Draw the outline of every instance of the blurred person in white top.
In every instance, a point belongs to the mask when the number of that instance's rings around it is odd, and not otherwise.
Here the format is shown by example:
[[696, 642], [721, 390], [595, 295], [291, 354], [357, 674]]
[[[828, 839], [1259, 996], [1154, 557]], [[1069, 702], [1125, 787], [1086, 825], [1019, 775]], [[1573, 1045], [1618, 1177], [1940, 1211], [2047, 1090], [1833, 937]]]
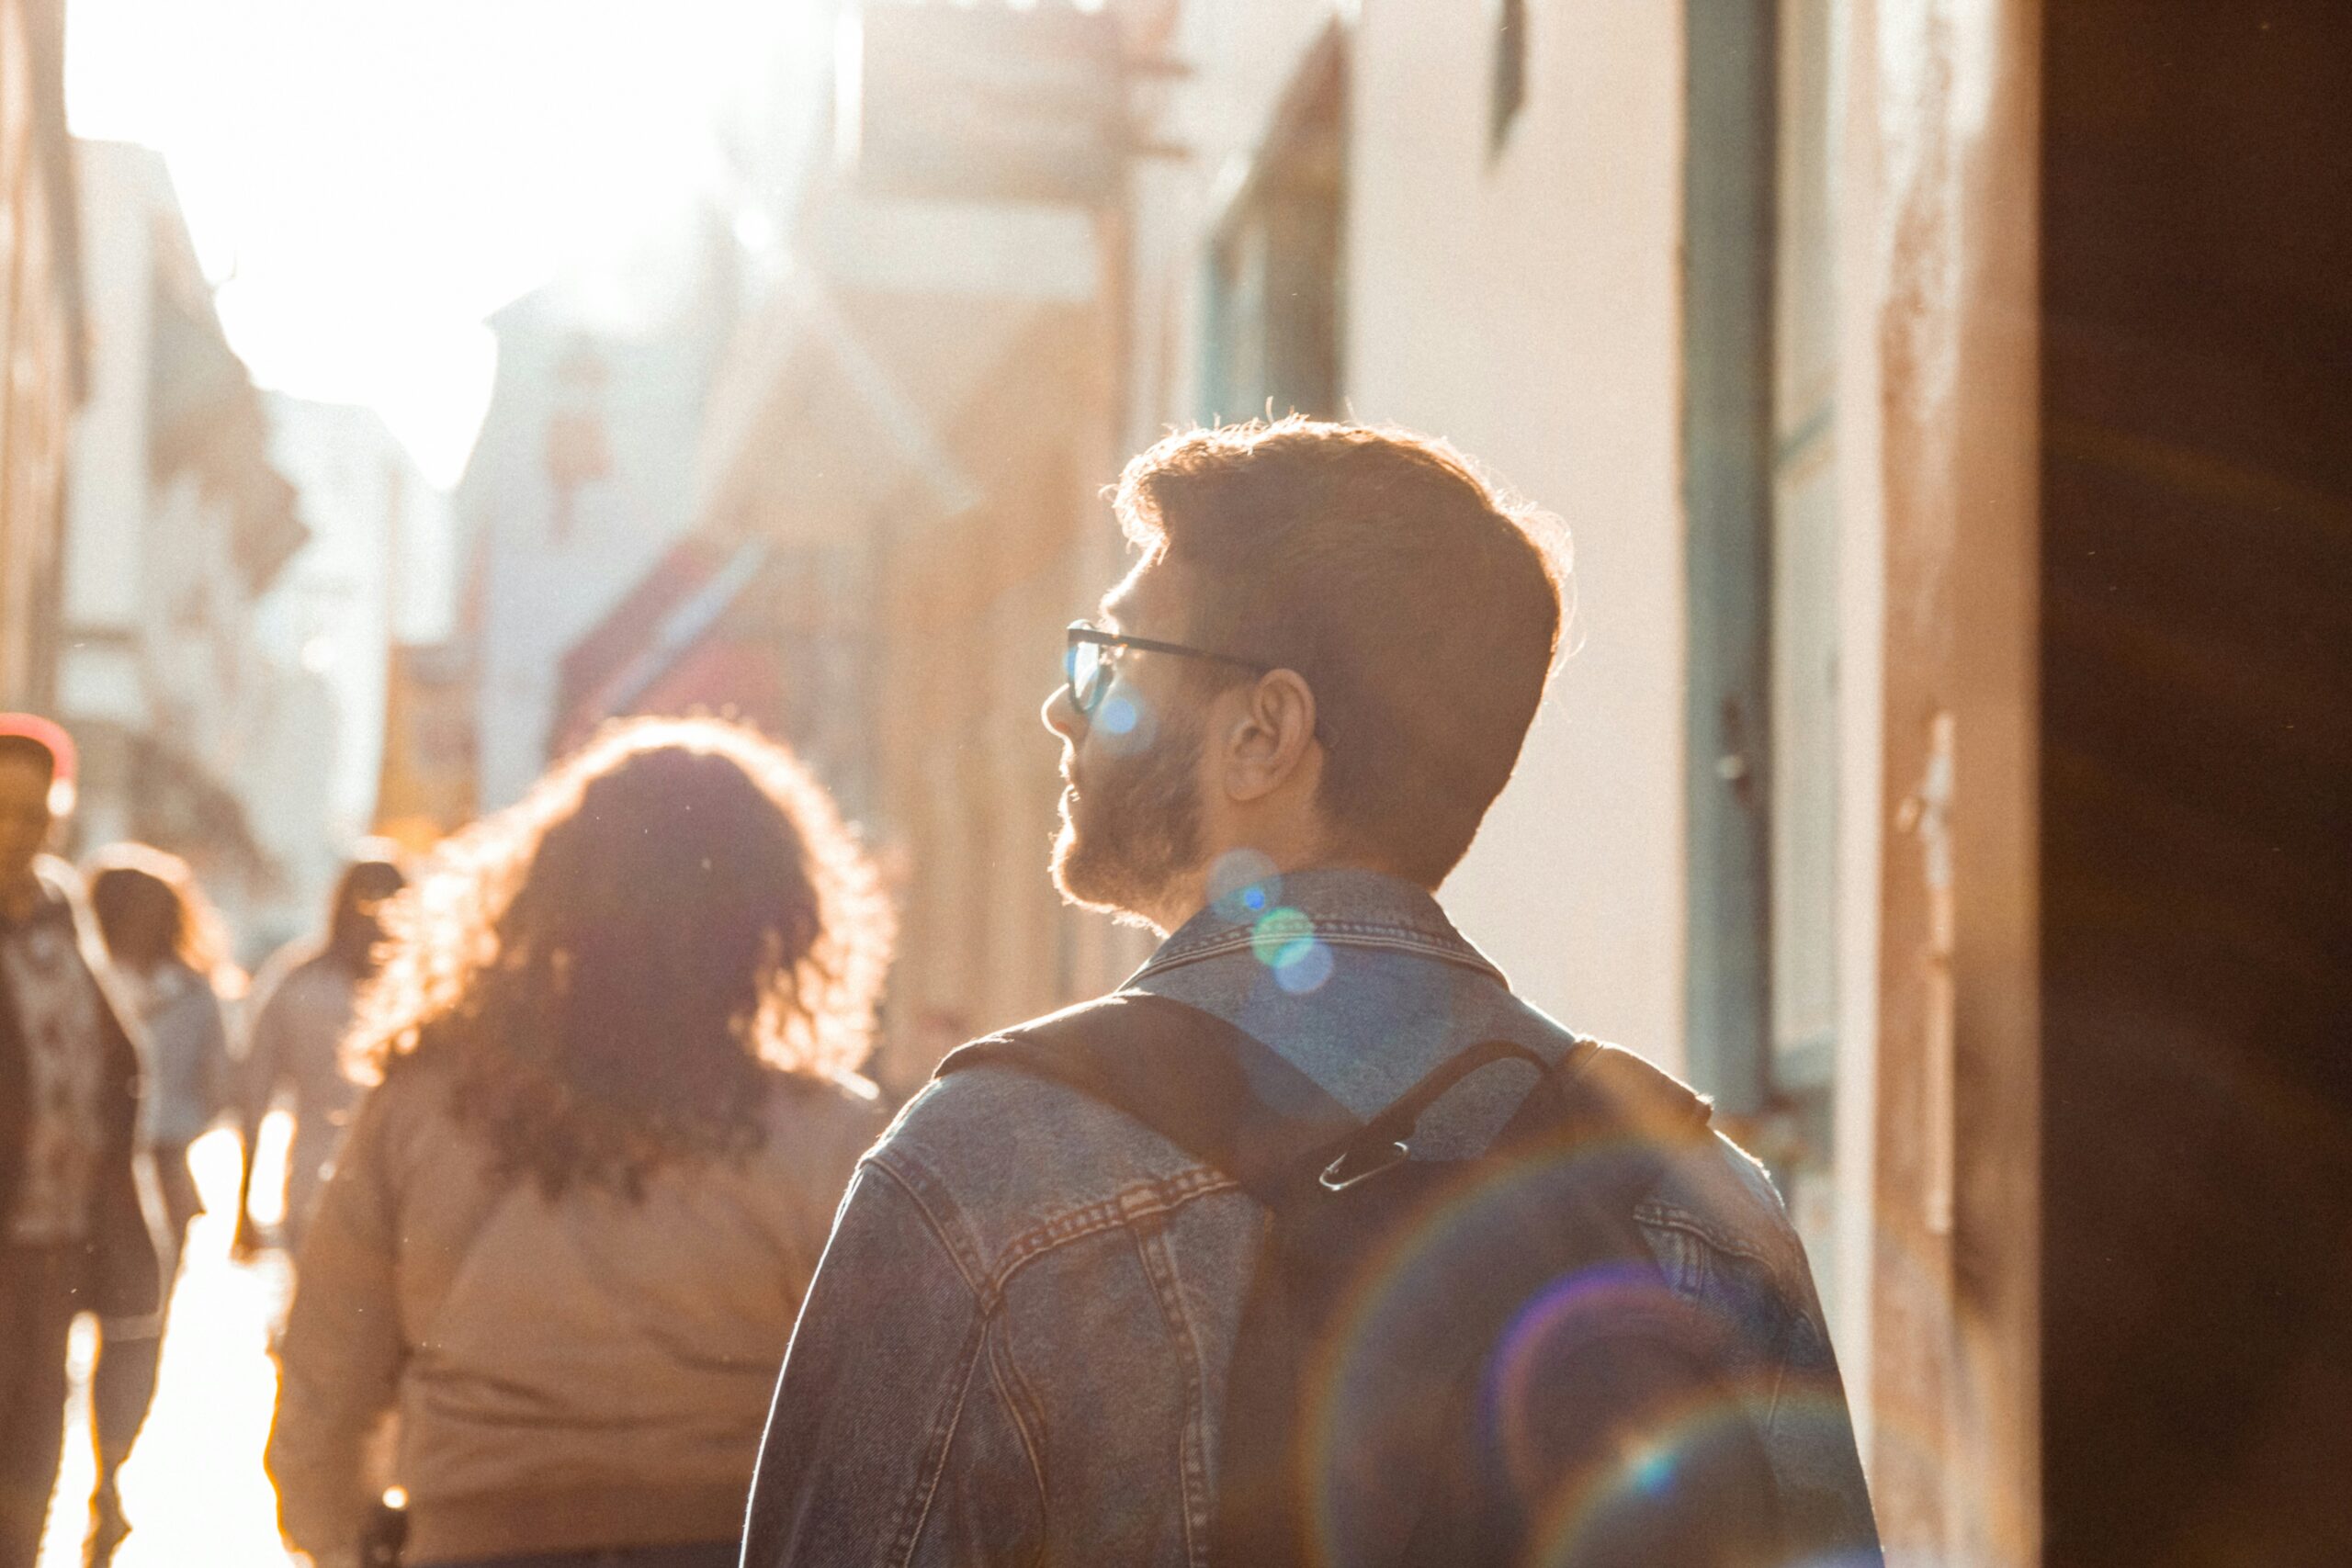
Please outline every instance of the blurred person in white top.
[[376, 950], [383, 936], [377, 911], [408, 879], [388, 841], [369, 840], [339, 878], [332, 897], [324, 932], [289, 943], [269, 958], [256, 979], [242, 1055], [241, 1129], [246, 1162], [237, 1232], [239, 1251], [250, 1252], [259, 1231], [252, 1217], [253, 1154], [260, 1123], [281, 1091], [288, 1096], [294, 1125], [288, 1157], [280, 1238], [288, 1252], [296, 1251], [312, 1207], [336, 1156], [346, 1122], [362, 1090], [345, 1072], [341, 1047], [353, 1021], [356, 995], [378, 970]]

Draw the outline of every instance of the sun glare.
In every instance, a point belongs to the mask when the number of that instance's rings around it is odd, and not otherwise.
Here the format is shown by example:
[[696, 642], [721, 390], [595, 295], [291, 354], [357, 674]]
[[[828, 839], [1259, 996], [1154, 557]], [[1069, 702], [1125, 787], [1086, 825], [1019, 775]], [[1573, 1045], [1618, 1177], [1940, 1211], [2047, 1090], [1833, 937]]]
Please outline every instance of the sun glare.
[[817, 7], [740, 0], [71, 0], [68, 44], [68, 112], [77, 136], [137, 141], [164, 152], [232, 343], [264, 387], [376, 407], [438, 483], [457, 477], [488, 397], [493, 349], [482, 318], [559, 273], [613, 264], [649, 235], [678, 227], [694, 200], [724, 193], [721, 124], [758, 89], [763, 68]]

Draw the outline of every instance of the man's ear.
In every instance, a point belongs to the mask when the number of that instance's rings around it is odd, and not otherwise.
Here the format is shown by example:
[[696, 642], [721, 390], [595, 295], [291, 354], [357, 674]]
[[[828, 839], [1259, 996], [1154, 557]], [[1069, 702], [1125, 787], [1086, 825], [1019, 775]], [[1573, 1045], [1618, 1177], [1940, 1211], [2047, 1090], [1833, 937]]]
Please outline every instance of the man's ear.
[[1258, 800], [1277, 792], [1309, 766], [1317, 723], [1314, 694], [1306, 680], [1294, 671], [1280, 668], [1238, 689], [1239, 703], [1230, 709], [1225, 728], [1224, 784], [1229, 796], [1237, 801]]

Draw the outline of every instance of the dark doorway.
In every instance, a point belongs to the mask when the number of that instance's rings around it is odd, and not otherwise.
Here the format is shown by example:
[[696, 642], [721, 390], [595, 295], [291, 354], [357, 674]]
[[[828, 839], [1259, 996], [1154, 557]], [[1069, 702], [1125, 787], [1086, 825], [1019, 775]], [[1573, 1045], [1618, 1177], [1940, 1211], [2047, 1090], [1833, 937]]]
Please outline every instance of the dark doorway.
[[2352, 1371], [2345, 1327], [2352, 1309], [2352, 7], [2335, 0], [2063, 0], [2046, 5], [2043, 189], [2044, 1424], [2048, 1555], [2052, 1565], [2352, 1562]]

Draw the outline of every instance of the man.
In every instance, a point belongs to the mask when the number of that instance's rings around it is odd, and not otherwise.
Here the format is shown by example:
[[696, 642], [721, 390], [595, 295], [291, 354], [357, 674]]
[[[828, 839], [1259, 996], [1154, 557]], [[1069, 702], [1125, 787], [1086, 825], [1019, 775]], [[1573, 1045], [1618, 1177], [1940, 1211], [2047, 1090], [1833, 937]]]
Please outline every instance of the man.
[[[101, 982], [106, 963], [69, 866], [42, 854], [61, 799], [70, 796], [74, 749], [61, 728], [31, 715], [0, 715], [0, 1568], [32, 1568], [61, 1455], [68, 1331], [79, 1312], [99, 1313], [115, 1349], [152, 1355], [163, 1300], [158, 1244], [149, 1217], [136, 1136], [141, 1069], [136, 1051]], [[104, 1556], [121, 1531], [104, 1497], [94, 1548]]]
[[[1099, 626], [1071, 628], [1070, 680], [1046, 705], [1067, 781], [1053, 872], [1066, 898], [1171, 933], [1123, 992], [1185, 1003], [1245, 1032], [1366, 1123], [1470, 1046], [1502, 1038], [1555, 1066], [1589, 1045], [1510, 994], [1501, 975], [1451, 925], [1433, 897], [1511, 773], [1557, 652], [1562, 583], [1532, 519], [1442, 445], [1396, 432], [1292, 421], [1172, 435], [1129, 465], [1114, 504], [1142, 559], [1105, 602]], [[1221, 1417], [1248, 1391], [1227, 1382], [1269, 1212], [1220, 1169], [1091, 1094], [1010, 1066], [948, 1072], [911, 1102], [858, 1170], [788, 1352], [751, 1505], [746, 1564], [1204, 1563], [1217, 1520]], [[1702, 1136], [1631, 1214], [1660, 1279], [1728, 1332], [1723, 1367], [1750, 1392], [1693, 1419], [1747, 1423], [1769, 1462], [1770, 1500], [1805, 1562], [1877, 1549], [1843, 1396], [1803, 1252], [1761, 1170], [1724, 1141]], [[1530, 1095], [1530, 1073], [1478, 1071], [1460, 1080], [1412, 1134], [1411, 1157], [1447, 1158], [1485, 1146]], [[1335, 1382], [1398, 1382], [1417, 1375], [1366, 1337], [1329, 1340]], [[1340, 1425], [1318, 1461], [1344, 1478], [1353, 1433]], [[1577, 1169], [1533, 1174], [1573, 1202]], [[1680, 1456], [1668, 1451], [1632, 1472], [1646, 1487]], [[1370, 1551], [1331, 1547], [1325, 1561], [1368, 1562]]]

